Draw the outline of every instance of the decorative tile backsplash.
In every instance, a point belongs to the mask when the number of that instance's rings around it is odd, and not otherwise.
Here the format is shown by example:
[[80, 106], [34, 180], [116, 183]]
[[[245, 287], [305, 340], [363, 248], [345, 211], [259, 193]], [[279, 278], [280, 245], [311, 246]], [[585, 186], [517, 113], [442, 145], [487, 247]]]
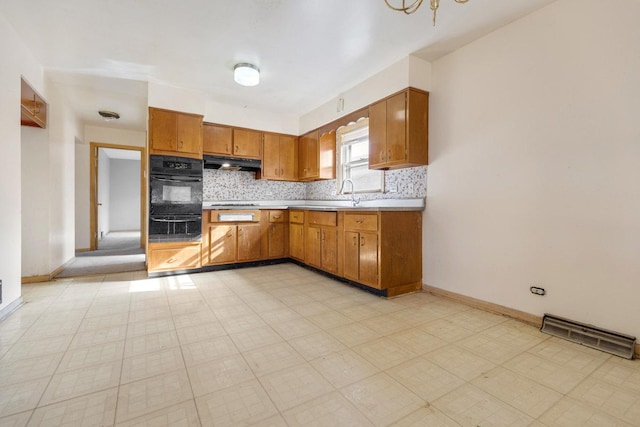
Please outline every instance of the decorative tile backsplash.
[[[256, 180], [254, 172], [232, 171], [223, 171], [211, 169], [204, 169], [203, 192], [204, 200], [210, 201], [219, 200], [332, 200], [349, 199], [350, 195], [338, 195], [336, 180], [330, 180], [305, 183]], [[385, 193], [365, 193], [357, 195], [363, 200], [412, 198], [425, 197], [427, 185], [427, 166], [422, 166], [389, 171], [385, 171]], [[397, 192], [390, 191], [397, 188]]]

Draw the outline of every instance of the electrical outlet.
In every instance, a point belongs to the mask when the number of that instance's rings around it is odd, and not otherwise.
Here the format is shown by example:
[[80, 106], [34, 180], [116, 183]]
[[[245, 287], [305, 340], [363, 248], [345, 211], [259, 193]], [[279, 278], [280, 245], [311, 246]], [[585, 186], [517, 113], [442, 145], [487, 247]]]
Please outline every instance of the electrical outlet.
[[397, 184], [392, 184], [388, 186], [388, 192], [391, 193], [396, 193], [398, 192], [398, 188]]
[[533, 294], [541, 296], [543, 296], [546, 294], [546, 290], [543, 288], [535, 286], [531, 286], [530, 288], [530, 292]]

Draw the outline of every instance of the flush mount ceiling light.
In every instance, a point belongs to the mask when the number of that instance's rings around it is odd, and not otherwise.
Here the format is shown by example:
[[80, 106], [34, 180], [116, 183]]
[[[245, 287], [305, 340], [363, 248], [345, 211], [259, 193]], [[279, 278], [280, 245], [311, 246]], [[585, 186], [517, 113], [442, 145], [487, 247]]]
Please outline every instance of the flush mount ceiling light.
[[[385, 0], [385, 2], [389, 8], [397, 11], [401, 11], [407, 14], [411, 14], [415, 12], [420, 6], [424, 0], [401, 0], [401, 5], [396, 6], [391, 4], [389, 0]], [[430, 0], [430, 7], [433, 13], [433, 26], [435, 26], [436, 21], [436, 17], [437, 11], [439, 7], [440, 0]], [[457, 3], [466, 3], [470, 0], [453, 0]], [[391, 0], [391, 2], [397, 3], [397, 0]]]
[[118, 113], [111, 111], [101, 110], [97, 112], [99, 113], [99, 115], [103, 117], [105, 121], [111, 121], [115, 119], [119, 119], [120, 115]]
[[254, 86], [258, 84], [260, 79], [260, 73], [258, 68], [254, 65], [247, 63], [240, 63], [235, 65], [234, 70], [234, 78], [235, 82], [241, 85], [246, 86]]

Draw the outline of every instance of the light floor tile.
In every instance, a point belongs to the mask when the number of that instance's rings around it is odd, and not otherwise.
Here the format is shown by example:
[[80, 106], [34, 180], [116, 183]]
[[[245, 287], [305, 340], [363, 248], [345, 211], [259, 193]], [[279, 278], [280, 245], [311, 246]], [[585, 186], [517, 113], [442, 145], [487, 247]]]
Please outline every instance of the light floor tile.
[[428, 322], [419, 326], [419, 328], [432, 335], [442, 339], [450, 343], [457, 342], [467, 337], [473, 336], [474, 332], [456, 324], [449, 319], [445, 318]]
[[396, 333], [389, 336], [390, 339], [416, 354], [421, 355], [442, 347], [448, 344], [446, 341], [432, 335], [418, 328], [412, 328], [407, 330]]
[[120, 360], [112, 362], [105, 363], [73, 371], [66, 372], [54, 375], [42, 398], [40, 405], [46, 405], [81, 396], [85, 394], [105, 390], [117, 386], [119, 382], [122, 362]]
[[127, 329], [127, 325], [120, 325], [89, 331], [81, 332], [77, 333], [70, 344], [69, 348], [76, 348], [96, 345], [114, 341], [124, 340], [126, 337]]
[[178, 315], [173, 315], [174, 324], [176, 328], [183, 328], [197, 325], [210, 322], [217, 322], [216, 316], [207, 308], [206, 310], [202, 310], [191, 313], [185, 313]]
[[450, 345], [425, 354], [424, 357], [457, 376], [467, 381], [470, 381], [480, 375], [496, 367], [496, 365], [484, 359], [454, 345]]
[[391, 425], [393, 427], [460, 427], [461, 425], [450, 418], [430, 405], [429, 406], [421, 408], [402, 419]]
[[346, 347], [326, 332], [318, 332], [318, 333], [297, 338], [289, 341], [292, 347], [304, 358], [308, 361], [325, 355], [339, 351]]
[[637, 423], [640, 418], [640, 395], [637, 391], [613, 384], [598, 378], [591, 377], [586, 379], [573, 390], [569, 394], [570, 397], [608, 414], [630, 423]]
[[257, 328], [266, 326], [266, 323], [256, 314], [249, 314], [249, 315], [238, 317], [220, 319], [220, 323], [228, 334], [238, 333]]
[[562, 398], [562, 394], [552, 390], [525, 377], [501, 367], [499, 367], [476, 378], [472, 383], [478, 387], [533, 418], [537, 418]]
[[381, 370], [385, 370], [414, 358], [418, 355], [398, 344], [389, 338], [384, 337], [379, 339], [362, 344], [353, 348], [353, 350], [362, 356]]
[[288, 425], [283, 418], [279, 415], [276, 415], [269, 418], [251, 424], [252, 427], [289, 427]]
[[197, 398], [196, 401], [203, 425], [227, 426], [231, 427], [239, 425], [253, 425], [257, 422], [272, 417], [278, 413], [273, 403], [258, 381], [254, 379]]
[[120, 386], [117, 405], [116, 420], [117, 423], [134, 419], [192, 399], [193, 397], [186, 372], [182, 371], [175, 371], [170, 373], [161, 375], [143, 380]]
[[6, 417], [0, 417], [0, 426], [5, 427], [25, 427], [31, 417], [33, 411], [24, 412]]
[[152, 334], [135, 337], [126, 340], [125, 343], [124, 357], [130, 357], [143, 354], [155, 352], [166, 349], [176, 347], [180, 345], [176, 331], [172, 330]]
[[34, 379], [53, 375], [64, 353], [57, 353], [48, 355], [25, 359], [3, 361], [5, 360], [0, 361], [0, 384], [7, 385], [23, 382]]
[[470, 384], [466, 384], [447, 394], [433, 403], [433, 406], [443, 412], [455, 421], [464, 426], [502, 427], [503, 426], [528, 426], [533, 422], [532, 418], [521, 412], [497, 398], [485, 392]]
[[73, 338], [73, 335], [60, 335], [47, 338], [34, 340], [19, 340], [0, 360], [0, 364], [4, 364], [6, 362], [54, 354], [66, 351]]
[[348, 401], [342, 395], [336, 391], [312, 400], [287, 411], [283, 414], [288, 425], [292, 427], [305, 426], [315, 426], [319, 427], [328, 426], [373, 426], [373, 424]]
[[298, 337], [315, 333], [321, 330], [320, 328], [306, 319], [302, 318], [301, 319], [297, 319], [279, 323], [275, 323], [271, 325], [276, 332], [285, 339], [288, 340]]
[[360, 323], [354, 323], [327, 330], [327, 332], [336, 338], [346, 346], [352, 347], [383, 337], [380, 333], [374, 331]]
[[307, 319], [323, 330], [326, 330], [349, 324], [353, 323], [353, 320], [343, 315], [336, 311], [331, 310], [310, 316], [307, 317]]
[[346, 349], [341, 351], [317, 358], [309, 363], [328, 380], [331, 384], [337, 388], [341, 388], [378, 373], [379, 369], [355, 352], [349, 349]]
[[503, 366], [528, 378], [563, 394], [566, 394], [588, 376], [588, 374], [562, 365], [537, 356], [530, 353], [526, 352], [520, 354], [507, 362]]
[[278, 371], [264, 376], [259, 379], [265, 390], [280, 411], [284, 411], [334, 390], [334, 389], [317, 371], [307, 364], [302, 364], [291, 368]]
[[354, 305], [341, 308], [337, 310], [339, 312], [349, 318], [355, 321], [359, 321], [382, 315], [382, 312], [373, 308], [366, 304], [354, 304]]
[[244, 357], [254, 373], [259, 376], [290, 367], [304, 362], [302, 356], [291, 347], [288, 343], [281, 342], [247, 352], [243, 353]]
[[79, 331], [86, 331], [100, 329], [107, 327], [114, 326], [123, 325], [127, 323], [129, 317], [129, 313], [125, 312], [118, 312], [105, 315], [85, 318], [80, 324]]
[[509, 319], [503, 316], [475, 309], [470, 309], [449, 316], [446, 318], [455, 324], [466, 329], [476, 332], [480, 332], [500, 323], [507, 321]]
[[572, 369], [576, 369], [583, 373], [591, 373], [611, 357], [609, 354], [605, 353], [579, 345], [551, 337], [528, 350], [528, 352], [542, 358]]
[[215, 321], [216, 322], [210, 322], [177, 329], [177, 333], [181, 344], [184, 345], [190, 343], [209, 339], [225, 335], [227, 333], [219, 322]]
[[359, 322], [383, 336], [387, 336], [393, 334], [409, 329], [414, 326], [409, 324], [404, 320], [395, 317], [394, 312], [389, 314], [384, 314], [380, 316], [363, 320]]
[[151, 353], [147, 353], [125, 358], [122, 364], [122, 371], [120, 383], [124, 384], [178, 370], [184, 370], [185, 366], [181, 350], [178, 346], [172, 348], [166, 349]]
[[182, 351], [186, 365], [191, 366], [230, 355], [237, 354], [238, 350], [232, 341], [228, 336], [222, 336], [207, 340], [186, 344], [182, 346]]
[[312, 316], [315, 315], [331, 311], [332, 309], [328, 306], [318, 301], [314, 301], [291, 307], [299, 314], [304, 317]]
[[38, 379], [12, 384], [3, 384], [0, 388], [0, 417], [3, 417], [25, 411], [30, 410], [35, 408], [40, 400], [50, 380], [50, 376]]
[[241, 355], [235, 354], [204, 363], [199, 365], [191, 366], [188, 369], [190, 379], [194, 395], [197, 397], [226, 388], [255, 378], [251, 370]]
[[56, 372], [58, 373], [85, 368], [122, 359], [124, 351], [124, 341], [115, 341], [88, 347], [83, 347], [70, 350], [66, 352], [59, 365]]
[[165, 305], [161, 305], [156, 307], [152, 307], [144, 309], [131, 310], [128, 321], [130, 323], [136, 323], [148, 321], [161, 318], [167, 318], [173, 316], [169, 305], [167, 304]]
[[640, 359], [628, 360], [615, 357], [609, 359], [593, 373], [593, 378], [597, 378], [631, 392], [640, 393]]
[[116, 427], [172, 427], [176, 426], [185, 427], [200, 427], [200, 423], [197, 410], [193, 399], [182, 403], [164, 408], [131, 420], [116, 424]]
[[465, 383], [464, 381], [442, 368], [424, 358], [419, 357], [387, 370], [387, 374], [403, 385], [425, 401], [431, 402]]
[[133, 323], [129, 323], [127, 331], [127, 338], [131, 338], [162, 332], [174, 330], [175, 328], [172, 318], [158, 318], [151, 320]]
[[637, 424], [627, 422], [601, 411], [592, 405], [579, 402], [573, 399], [566, 397], [561, 400], [548, 411], [539, 418], [540, 422], [549, 427], [630, 427]]
[[341, 393], [350, 401], [376, 426], [385, 426], [401, 419], [424, 405], [424, 401], [384, 373], [378, 374], [341, 389]]
[[230, 337], [233, 341], [238, 349], [243, 352], [252, 350], [283, 341], [282, 337], [275, 332], [271, 327], [261, 327], [230, 335]]
[[118, 389], [115, 387], [111, 389], [86, 395], [36, 409], [29, 423], [29, 426], [67, 426], [71, 427], [80, 426], [91, 426], [111, 425], [114, 423]]

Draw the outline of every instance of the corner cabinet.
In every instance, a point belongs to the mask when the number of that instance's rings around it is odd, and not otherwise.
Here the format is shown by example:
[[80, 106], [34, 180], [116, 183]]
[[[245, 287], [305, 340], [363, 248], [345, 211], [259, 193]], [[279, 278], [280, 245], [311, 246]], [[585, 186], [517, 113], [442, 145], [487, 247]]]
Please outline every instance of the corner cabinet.
[[420, 290], [422, 285], [422, 213], [417, 211], [383, 211], [379, 212], [344, 212], [344, 278], [384, 291], [387, 297]]
[[179, 112], [149, 107], [149, 154], [182, 156], [183, 157], [202, 158], [203, 124], [202, 120], [203, 116], [199, 115]]
[[428, 92], [412, 88], [409, 88], [375, 103], [369, 106], [369, 169], [396, 169], [424, 165], [428, 165]]
[[298, 152], [297, 137], [290, 135], [285, 135], [269, 133], [263, 133], [262, 162], [262, 178], [270, 180], [293, 181], [297, 179]]

